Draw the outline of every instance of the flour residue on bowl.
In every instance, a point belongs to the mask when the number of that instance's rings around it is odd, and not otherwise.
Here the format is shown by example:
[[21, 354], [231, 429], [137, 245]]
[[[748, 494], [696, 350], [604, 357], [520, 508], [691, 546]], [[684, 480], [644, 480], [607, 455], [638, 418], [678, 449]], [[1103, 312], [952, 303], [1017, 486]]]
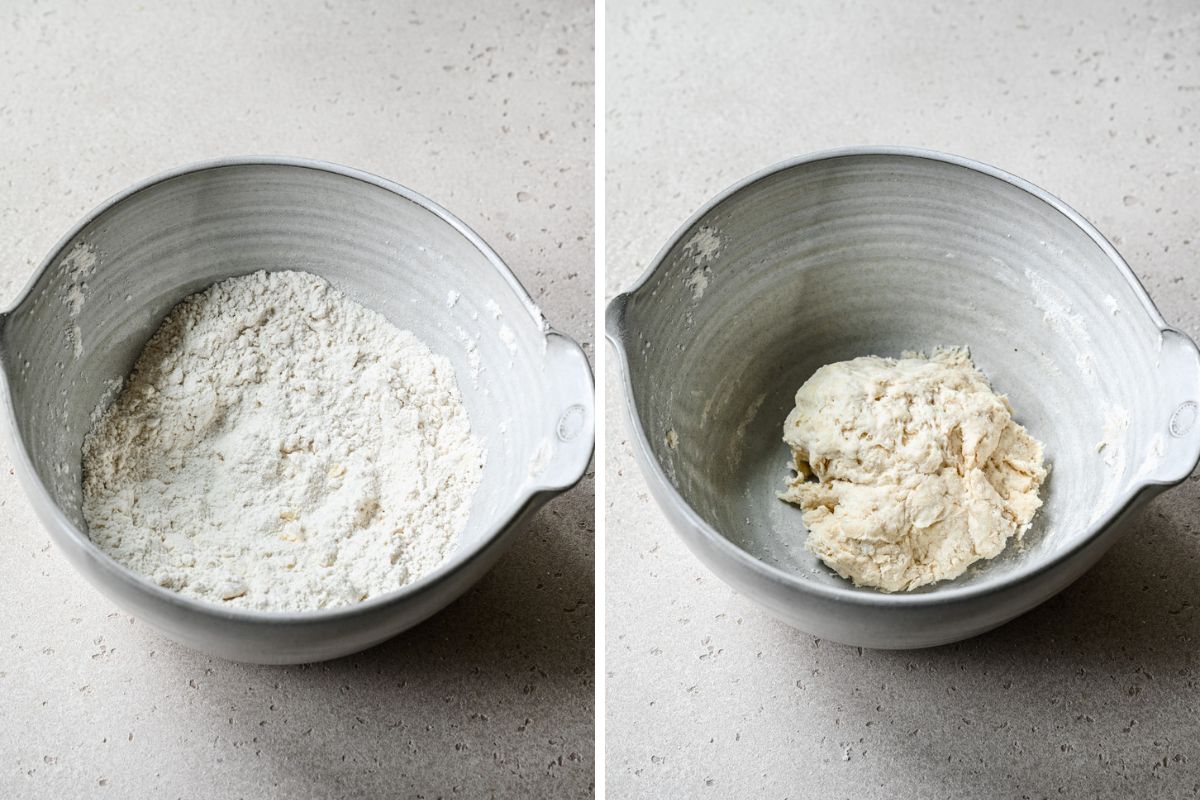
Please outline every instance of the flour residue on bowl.
[[517, 352], [517, 343], [515, 334], [511, 328], [506, 324], [502, 324], [499, 329], [498, 334], [501, 341], [506, 347], [511, 355], [515, 356]]
[[735, 469], [740, 466], [746, 446], [746, 435], [749, 428], [755, 421], [767, 397], [765, 392], [756, 396], [747, 407], [735, 429], [734, 434], [730, 442], [728, 454], [729, 467]]
[[83, 346], [81, 330], [77, 322], [88, 296], [88, 279], [94, 272], [99, 262], [97, 250], [89, 243], [79, 242], [62, 259], [61, 268], [66, 278], [66, 286], [62, 300], [67, 309], [70, 322], [65, 332], [66, 341], [71, 347], [74, 356], [77, 360], [83, 353]]
[[1130, 418], [1128, 411], [1122, 407], [1110, 406], [1105, 408], [1102, 439], [1096, 444], [1096, 451], [1102, 453], [1104, 462], [1111, 468], [1123, 467], [1124, 461], [1124, 446], [1125, 436], [1129, 426]]
[[462, 326], [455, 326], [456, 337], [463, 348], [467, 358], [467, 362], [473, 382], [478, 385], [480, 375], [483, 369], [480, 355], [478, 349], [478, 338], [470, 335]]
[[723, 241], [716, 229], [707, 225], [701, 225], [693, 234], [684, 245], [683, 249], [684, 253], [691, 256], [693, 263], [698, 264], [708, 263], [715, 259], [723, 247]]
[[531, 457], [528, 466], [528, 476], [535, 477], [543, 473], [552, 461], [554, 453], [554, 445], [548, 440], [541, 441]]
[[1033, 300], [1036, 307], [1043, 312], [1043, 320], [1050, 329], [1059, 334], [1071, 349], [1076, 364], [1085, 382], [1092, 386], [1097, 384], [1095, 368], [1096, 356], [1093, 340], [1082, 317], [1073, 311], [1071, 300], [1061, 289], [1031, 269], [1025, 268], [1024, 273], [1033, 290]]
[[702, 299], [709, 285], [712, 275], [711, 264], [719, 254], [723, 247], [722, 238], [714, 228], [702, 224], [683, 246], [683, 254], [690, 259], [692, 265], [684, 279], [691, 290], [692, 299], [698, 301]]
[[93, 427], [100, 421], [106, 411], [115, 401], [124, 385], [125, 380], [123, 376], [118, 376], [104, 381], [101, 386], [101, 392], [96, 405], [90, 413], [89, 420]]
[[702, 409], [698, 427], [703, 430], [707, 427], [710, 417], [714, 409], [718, 402], [718, 393], [709, 393]]
[[[506, 365], [511, 369], [514, 364], [514, 360], [518, 352], [517, 338], [515, 332], [504, 320], [504, 314], [498, 303], [493, 299], [489, 298], [485, 303], [485, 308], [495, 321], [499, 323], [496, 332], [497, 337], [507, 350], [510, 357]], [[543, 354], [545, 343], [543, 340]]]
[[1166, 452], [1166, 441], [1162, 433], [1156, 433], [1152, 439], [1145, 458], [1140, 463], [1135, 477], [1138, 479], [1149, 478], [1156, 472], [1161, 465]]
[[1109, 406], [1105, 409], [1101, 438], [1094, 447], [1105, 465], [1105, 477], [1097, 504], [1090, 522], [1093, 523], [1110, 510], [1124, 477], [1128, 470], [1128, 461], [1126, 451], [1126, 442], [1130, 419], [1129, 410], [1118, 406]]

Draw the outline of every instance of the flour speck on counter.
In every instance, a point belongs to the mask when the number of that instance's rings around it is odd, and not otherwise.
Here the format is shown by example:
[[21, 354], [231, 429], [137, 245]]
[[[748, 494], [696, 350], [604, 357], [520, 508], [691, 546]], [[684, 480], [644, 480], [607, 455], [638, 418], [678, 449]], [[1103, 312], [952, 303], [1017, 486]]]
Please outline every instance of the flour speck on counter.
[[464, 527], [482, 472], [485, 451], [472, 433], [450, 362], [376, 313], [352, 302], [323, 279], [300, 271], [261, 272], [222, 281], [180, 302], [149, 341], [115, 402], [100, 415], [83, 445], [83, 508], [92, 540], [120, 563], [181, 594], [238, 607], [272, 611], [299, 611], [348, 605], [391, 591], [435, 569], [450, 553]]

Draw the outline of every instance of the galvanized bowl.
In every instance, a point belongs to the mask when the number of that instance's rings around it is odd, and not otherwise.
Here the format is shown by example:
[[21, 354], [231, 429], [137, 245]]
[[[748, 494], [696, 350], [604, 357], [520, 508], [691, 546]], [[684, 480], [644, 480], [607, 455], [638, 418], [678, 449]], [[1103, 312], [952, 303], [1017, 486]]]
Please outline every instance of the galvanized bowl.
[[[809, 155], [754, 174], [710, 201], [677, 232], [634, 287], [609, 303], [606, 326], [620, 365], [637, 456], [653, 494], [688, 546], [716, 575], [790, 624], [824, 638], [870, 648], [913, 648], [956, 641], [996, 627], [1053, 596], [1097, 561], [1141, 504], [1191, 474], [1200, 456], [1200, 355], [1190, 339], [1166, 324], [1124, 260], [1094, 227], [1058, 199], [1015, 176], [968, 159], [910, 148], [852, 148]], [[900, 595], [853, 587], [806, 550], [800, 510], [775, 498], [790, 473], [781, 428], [798, 388], [820, 365], [856, 357], [962, 345], [1016, 409], [1017, 419], [1045, 444], [1051, 474], [1042, 491], [1045, 504], [1022, 541], [956, 580]]]
[[[422, 621], [461, 594], [496, 562], [523, 521], [553, 496], [579, 481], [592, 451], [593, 383], [586, 357], [573, 340], [552, 330], [509, 269], [475, 233], [439, 205], [395, 183], [344, 166], [287, 158], [236, 158], [184, 167], [140, 183], [99, 206], [66, 235], [44, 261], [14, 306], [0, 317], [0, 345], [13, 461], [33, 505], [53, 539], [80, 572], [115, 603], [186, 646], [224, 658], [265, 663], [298, 663], [332, 658], [366, 648]], [[382, 314], [452, 361], [474, 433], [485, 441], [486, 465], [466, 528], [451, 557], [435, 571], [391, 593], [353, 606], [302, 613], [270, 613], [232, 609], [174, 594], [118, 564], [89, 541], [81, 511], [81, 441], [92, 425], [91, 416], [129, 371], [147, 340], [176, 302], [216, 281], [259, 270], [299, 269], [322, 276], [353, 299]]]

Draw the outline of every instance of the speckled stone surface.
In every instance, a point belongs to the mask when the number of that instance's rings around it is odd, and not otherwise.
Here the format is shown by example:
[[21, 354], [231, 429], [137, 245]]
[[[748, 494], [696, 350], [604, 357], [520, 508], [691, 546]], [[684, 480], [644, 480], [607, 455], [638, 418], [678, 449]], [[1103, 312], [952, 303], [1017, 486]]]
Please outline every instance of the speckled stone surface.
[[[1141, 520], [1095, 569], [1057, 598], [997, 631], [957, 645], [917, 652], [870, 652], [819, 641], [776, 622], [712, 576], [686, 551], [652, 501], [633, 459], [612, 360], [606, 374], [607, 731], [606, 776], [609, 797], [917, 798], [1190, 797], [1200, 794], [1200, 483], [1194, 478], [1152, 503]], [[941, 2], [932, 4], [818, 2], [734, 11], [728, 3], [609, 1], [607, 15], [607, 294], [632, 283], [676, 227], [707, 198], [742, 176], [791, 155], [846, 144], [911, 144], [968, 155], [1012, 171], [1063, 197], [1110, 236], [1141, 277], [1167, 319], [1195, 337], [1200, 336], [1200, 171], [1200, 8], [1187, 2], [1089, 3]]]
[[[585, 2], [477, 4], [365, 4], [324, 2], [123, 4], [129, 11], [112, 14], [115, 4], [42, 2], [6, 6], [0, 24], [0, 297], [12, 299], [53, 244], [85, 211], [134, 181], [180, 163], [238, 153], [280, 153], [343, 162], [396, 180], [440, 201], [476, 229], [505, 258], [555, 325], [593, 347], [593, 11]], [[18, 486], [5, 457], [0, 466], [0, 718], [0, 797], [416, 798], [508, 796], [570, 798], [591, 796], [593, 781], [593, 478], [547, 506], [496, 569], [457, 603], [411, 632], [361, 655], [307, 667], [265, 668], [216, 661], [182, 649], [116, 609], [81, 579], [51, 546]]]

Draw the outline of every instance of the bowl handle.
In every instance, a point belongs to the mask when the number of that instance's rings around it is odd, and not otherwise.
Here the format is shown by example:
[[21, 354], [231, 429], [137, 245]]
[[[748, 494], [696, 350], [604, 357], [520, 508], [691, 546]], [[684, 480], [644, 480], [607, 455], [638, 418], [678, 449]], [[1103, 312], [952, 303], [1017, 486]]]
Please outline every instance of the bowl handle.
[[1146, 476], [1149, 483], [1167, 485], [1179, 483], [1188, 477], [1200, 461], [1200, 350], [1186, 334], [1173, 329], [1163, 329], [1161, 333], [1161, 352], [1158, 368], [1165, 404], [1162, 414], [1162, 423], [1160, 453], [1153, 453]]
[[554, 410], [552, 420], [553, 428], [534, 460], [543, 462], [537, 465], [535, 492], [558, 493], [571, 487], [581, 479], [591, 459], [594, 443], [594, 380], [588, 360], [581, 347], [570, 337], [552, 330], [546, 333], [545, 368], [550, 375], [549, 405]]

